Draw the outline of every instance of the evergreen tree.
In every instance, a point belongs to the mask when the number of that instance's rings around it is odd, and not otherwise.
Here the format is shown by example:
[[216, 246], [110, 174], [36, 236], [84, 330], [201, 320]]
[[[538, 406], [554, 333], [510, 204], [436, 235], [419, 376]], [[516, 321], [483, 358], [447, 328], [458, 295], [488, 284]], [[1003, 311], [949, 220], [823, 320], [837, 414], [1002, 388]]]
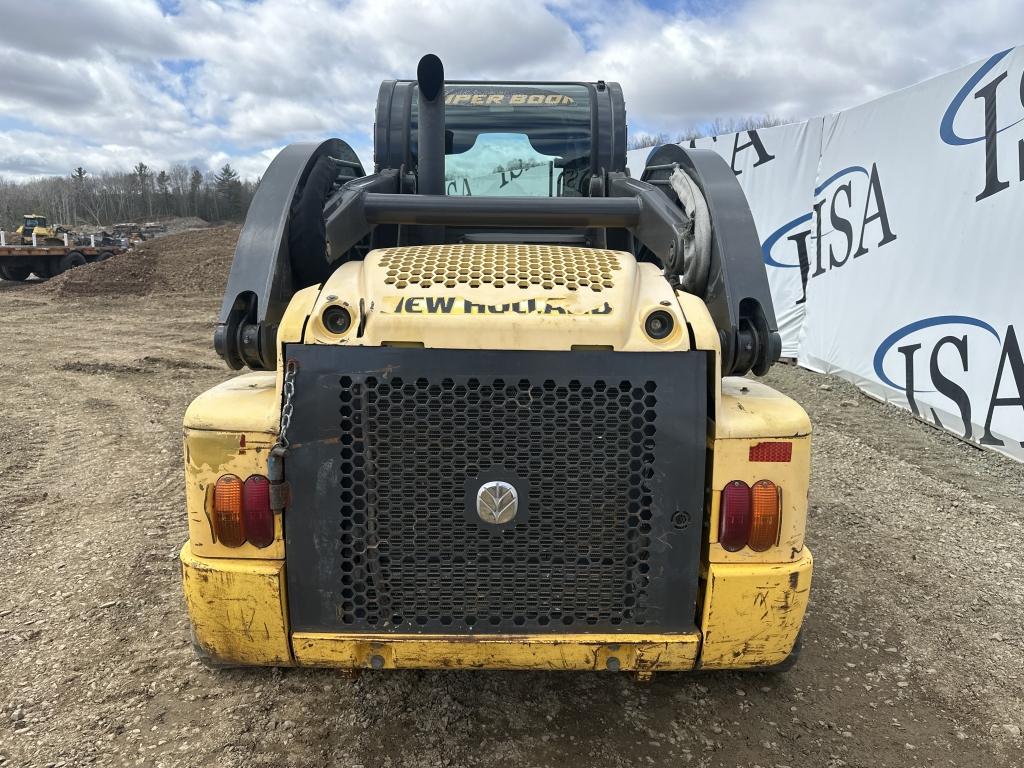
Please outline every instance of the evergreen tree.
[[237, 173], [228, 162], [221, 169], [214, 177], [215, 190], [220, 204], [219, 208], [221, 215], [227, 218], [236, 218], [240, 217], [242, 198], [242, 186]]
[[137, 210], [138, 214], [145, 214], [148, 210], [148, 215], [151, 217], [153, 213], [152, 208], [152, 174], [149, 168], [146, 164], [140, 162], [133, 168], [133, 176], [135, 177], [141, 205]]
[[202, 172], [197, 168], [193, 166], [189, 180], [189, 197], [191, 209], [195, 216], [203, 217], [204, 212], [200, 212], [200, 193], [204, 180]]
[[80, 216], [80, 209], [82, 206], [85, 193], [85, 180], [88, 172], [81, 166], [75, 168], [72, 174], [72, 193], [71, 197], [72, 203], [72, 207], [69, 220], [73, 222], [78, 220]]
[[160, 197], [160, 214], [165, 215], [170, 211], [170, 191], [171, 179], [165, 170], [161, 170], [156, 178], [156, 183], [157, 191]]

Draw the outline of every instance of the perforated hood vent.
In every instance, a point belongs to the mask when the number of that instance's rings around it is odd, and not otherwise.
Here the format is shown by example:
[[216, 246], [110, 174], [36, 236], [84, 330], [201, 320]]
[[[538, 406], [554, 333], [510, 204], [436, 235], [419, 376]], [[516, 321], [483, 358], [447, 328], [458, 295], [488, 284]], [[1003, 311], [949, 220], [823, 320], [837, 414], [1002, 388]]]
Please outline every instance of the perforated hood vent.
[[410, 288], [479, 288], [483, 287], [583, 291], [600, 292], [614, 288], [616, 273], [622, 270], [620, 254], [610, 250], [559, 246], [520, 244], [457, 244], [441, 246], [413, 246], [377, 250], [371, 257], [377, 259], [377, 266], [385, 272], [384, 283], [400, 290]]

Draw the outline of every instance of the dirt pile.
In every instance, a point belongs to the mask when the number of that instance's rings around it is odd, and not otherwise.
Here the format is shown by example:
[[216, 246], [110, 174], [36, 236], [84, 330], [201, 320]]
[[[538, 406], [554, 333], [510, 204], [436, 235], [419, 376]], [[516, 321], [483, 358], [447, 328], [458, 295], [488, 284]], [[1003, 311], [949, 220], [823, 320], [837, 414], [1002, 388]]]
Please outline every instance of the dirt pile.
[[182, 294], [220, 296], [225, 287], [239, 231], [238, 226], [225, 226], [164, 236], [147, 242], [135, 249], [107, 260], [76, 268], [50, 280], [41, 290], [62, 297], [80, 297], [112, 295]]
[[167, 235], [176, 234], [187, 231], [210, 228], [211, 224], [202, 218], [194, 217], [177, 217], [163, 220], [159, 222], [165, 226]]

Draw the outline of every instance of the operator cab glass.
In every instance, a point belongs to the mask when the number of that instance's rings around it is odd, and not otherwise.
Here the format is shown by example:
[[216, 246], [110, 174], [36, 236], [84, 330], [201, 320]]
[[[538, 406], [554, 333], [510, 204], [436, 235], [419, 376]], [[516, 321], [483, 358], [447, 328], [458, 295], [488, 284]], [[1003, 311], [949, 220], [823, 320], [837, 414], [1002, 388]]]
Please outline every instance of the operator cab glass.
[[26, 228], [45, 227], [46, 225], [46, 219], [43, 217], [26, 217], [24, 220], [24, 225]]
[[[567, 84], [456, 84], [445, 85], [446, 156], [445, 161], [445, 193], [459, 196], [508, 196], [577, 197], [587, 195], [591, 171], [592, 121], [590, 95], [586, 86]], [[412, 118], [414, 143], [416, 134], [417, 108], [414, 100]]]

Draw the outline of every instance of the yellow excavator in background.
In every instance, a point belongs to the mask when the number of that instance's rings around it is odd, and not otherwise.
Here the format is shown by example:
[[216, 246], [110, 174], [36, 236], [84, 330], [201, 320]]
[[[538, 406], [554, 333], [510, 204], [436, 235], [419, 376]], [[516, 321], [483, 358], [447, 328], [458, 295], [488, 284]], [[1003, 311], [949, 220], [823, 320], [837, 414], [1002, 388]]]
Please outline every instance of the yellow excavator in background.
[[37, 214], [25, 214], [23, 218], [23, 224], [16, 229], [16, 234], [20, 239], [21, 244], [31, 244], [33, 233], [36, 237], [36, 243], [40, 245], [53, 245], [64, 244], [61, 232], [57, 231], [61, 228], [48, 225], [47, 217]]

